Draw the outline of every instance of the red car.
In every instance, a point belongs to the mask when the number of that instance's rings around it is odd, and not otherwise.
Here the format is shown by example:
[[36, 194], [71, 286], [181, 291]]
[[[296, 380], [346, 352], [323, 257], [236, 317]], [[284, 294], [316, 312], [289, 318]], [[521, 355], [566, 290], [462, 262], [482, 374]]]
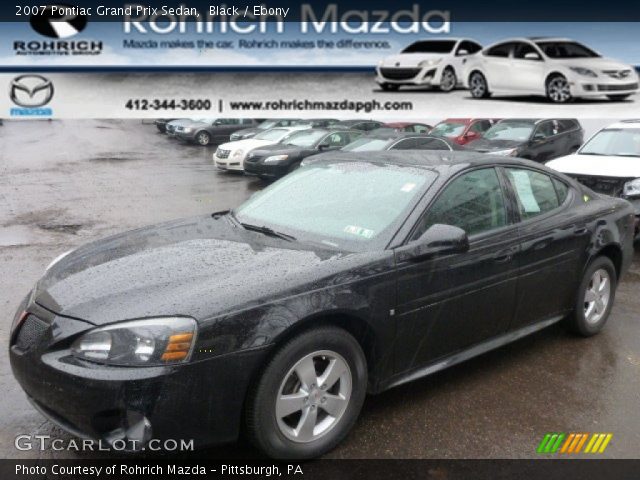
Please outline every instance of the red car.
[[407, 122], [394, 122], [390, 123], [386, 123], [379, 129], [376, 131], [379, 132], [385, 130], [392, 130], [396, 132], [423, 133], [427, 133], [433, 128], [430, 125], [421, 123]]
[[492, 126], [500, 120], [498, 119], [462, 118], [450, 118], [439, 123], [430, 131], [430, 135], [445, 137], [460, 145], [464, 145], [474, 140], [481, 138], [484, 133]]

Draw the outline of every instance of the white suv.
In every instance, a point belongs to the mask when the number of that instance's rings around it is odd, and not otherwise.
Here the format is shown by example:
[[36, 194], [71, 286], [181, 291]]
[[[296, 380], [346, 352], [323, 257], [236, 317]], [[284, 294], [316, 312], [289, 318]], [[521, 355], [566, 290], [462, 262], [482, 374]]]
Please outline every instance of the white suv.
[[640, 217], [640, 120], [629, 120], [613, 124], [599, 131], [592, 137], [574, 154], [558, 158], [546, 163], [547, 166], [570, 176], [598, 193], [625, 198], [633, 204], [636, 216], [636, 234]]
[[463, 67], [469, 57], [481, 50], [482, 46], [473, 40], [465, 39], [432, 39], [418, 41], [408, 46], [399, 54], [386, 58], [378, 63], [376, 82], [386, 91], [396, 90], [402, 85], [425, 86], [433, 86], [445, 91], [450, 91], [463, 82]]
[[592, 97], [605, 96], [612, 100], [622, 101], [639, 90], [638, 75], [634, 67], [614, 60], [604, 58], [589, 48], [571, 39], [534, 37], [511, 39], [489, 46], [467, 63], [465, 77], [465, 83], [474, 98], [485, 98], [494, 93], [517, 95], [542, 95], [556, 103], [565, 103], [577, 97]]

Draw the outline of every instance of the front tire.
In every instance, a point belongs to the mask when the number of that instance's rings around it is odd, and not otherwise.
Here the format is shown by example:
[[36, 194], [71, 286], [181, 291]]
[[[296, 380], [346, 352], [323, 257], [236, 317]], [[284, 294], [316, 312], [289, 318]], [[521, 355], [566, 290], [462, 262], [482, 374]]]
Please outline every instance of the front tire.
[[546, 87], [546, 95], [548, 99], [554, 103], [568, 103], [573, 99], [569, 83], [567, 79], [562, 75], [554, 75], [547, 80]]
[[365, 356], [358, 342], [347, 332], [339, 328], [326, 326], [312, 329], [295, 337], [282, 346], [269, 363], [248, 398], [246, 416], [247, 432], [252, 443], [272, 458], [305, 459], [317, 457], [331, 450], [341, 442], [355, 424], [365, 398], [367, 382], [367, 370]]
[[491, 94], [489, 90], [488, 84], [483, 74], [479, 72], [473, 72], [469, 78], [469, 87], [472, 97], [480, 99], [483, 98], [488, 98]]
[[207, 146], [210, 144], [211, 140], [211, 136], [208, 132], [204, 131], [203, 131], [196, 133], [196, 143], [201, 146]]
[[614, 301], [617, 284], [617, 276], [615, 267], [609, 258], [602, 256], [595, 259], [586, 269], [581, 283], [579, 287], [574, 311], [568, 319], [570, 328], [575, 332], [587, 338], [600, 332], [608, 319]]
[[446, 67], [442, 74], [442, 75], [439, 87], [441, 91], [446, 92], [450, 92], [454, 90], [457, 84], [457, 78], [455, 72], [452, 67]]
[[630, 97], [631, 94], [617, 94], [619, 95], [613, 94], [615, 95], [607, 95], [607, 98], [612, 101], [623, 101]]

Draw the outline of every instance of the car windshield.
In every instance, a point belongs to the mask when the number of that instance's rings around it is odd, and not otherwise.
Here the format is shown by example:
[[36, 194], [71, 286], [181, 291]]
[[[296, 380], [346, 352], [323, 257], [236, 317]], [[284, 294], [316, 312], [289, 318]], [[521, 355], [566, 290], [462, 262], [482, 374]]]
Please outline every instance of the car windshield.
[[287, 138], [285, 144], [300, 147], [310, 147], [314, 145], [320, 139], [328, 133], [325, 131], [304, 131], [293, 134]]
[[272, 129], [259, 133], [252, 138], [259, 140], [268, 140], [279, 141], [288, 135], [290, 131], [286, 129], [274, 128], [276, 129]]
[[591, 58], [600, 57], [597, 53], [585, 46], [576, 42], [571, 42], [565, 41], [563, 42], [537, 42], [537, 44], [545, 54], [550, 58], [558, 59], [579, 58]]
[[625, 156], [632, 157], [640, 157], [640, 129], [606, 129], [599, 132], [592, 138], [579, 150], [579, 154], [588, 155]]
[[385, 150], [387, 146], [391, 143], [390, 139], [362, 137], [349, 144], [342, 148], [343, 151], [378, 151]]
[[274, 120], [266, 120], [260, 123], [258, 126], [259, 129], [268, 129], [273, 128], [277, 124], [279, 120], [278, 120], [272, 119]]
[[456, 137], [462, 134], [465, 128], [465, 124], [454, 122], [444, 122], [435, 126], [429, 133], [432, 135], [448, 137]]
[[405, 48], [401, 53], [438, 53], [445, 54], [450, 53], [453, 49], [456, 43], [455, 41], [449, 41], [446, 40], [442, 41], [419, 41], [412, 44]]
[[503, 123], [498, 123], [485, 132], [483, 137], [490, 140], [507, 140], [522, 141], [526, 140], [530, 137], [531, 133], [534, 128], [534, 124], [523, 122], [505, 122]]
[[307, 240], [338, 248], [365, 250], [374, 245], [386, 245], [426, 187], [436, 179], [434, 171], [412, 167], [375, 164], [363, 161], [311, 164], [300, 168], [253, 196], [234, 212], [240, 222], [269, 227], [274, 230], [290, 234], [303, 241]]

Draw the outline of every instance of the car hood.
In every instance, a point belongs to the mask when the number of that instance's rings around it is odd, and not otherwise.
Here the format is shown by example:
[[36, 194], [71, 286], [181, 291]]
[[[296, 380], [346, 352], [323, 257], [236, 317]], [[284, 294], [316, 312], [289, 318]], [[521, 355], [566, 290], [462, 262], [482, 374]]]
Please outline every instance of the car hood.
[[99, 325], [130, 319], [158, 316], [186, 315], [201, 320], [272, 301], [284, 292], [295, 294], [310, 282], [318, 288], [320, 280], [346, 268], [341, 260], [363, 254], [349, 254], [270, 237], [234, 226], [228, 219], [203, 216], [139, 229], [87, 244], [68, 254], [48, 269], [36, 286], [34, 296], [36, 303], [60, 315], [77, 318]]
[[193, 120], [189, 119], [184, 119], [180, 120], [176, 120], [168, 122], [169, 125], [176, 126], [184, 126], [189, 125], [195, 123]]
[[555, 159], [545, 164], [547, 166], [563, 173], [570, 174], [609, 177], [613, 177], [628, 178], [633, 177], [640, 178], [640, 158], [634, 157], [609, 156], [599, 155], [588, 155], [574, 154]]
[[421, 62], [428, 60], [434, 60], [441, 59], [447, 56], [446, 54], [422, 53], [417, 53], [413, 54], [399, 54], [387, 57], [382, 61], [382, 66], [389, 67], [416, 67]]
[[263, 131], [263, 129], [256, 127], [252, 127], [254, 128], [247, 128], [236, 131], [234, 134], [241, 135], [255, 134], [259, 133]]
[[516, 148], [524, 144], [526, 142], [515, 140], [497, 140], [479, 139], [468, 143], [465, 149], [469, 149], [482, 152], [487, 152], [503, 150], [512, 148]]
[[218, 148], [225, 150], [229, 150], [233, 151], [240, 150], [248, 151], [259, 147], [263, 147], [271, 145], [276, 142], [273, 140], [262, 140], [251, 138], [248, 139], [240, 140], [226, 143], [219, 146]]
[[252, 154], [259, 156], [268, 155], [282, 155], [286, 154], [290, 155], [298, 153], [303, 150], [301, 147], [291, 146], [280, 144], [274, 144], [267, 146], [258, 148], [253, 150]]
[[635, 72], [635, 70], [632, 66], [625, 64], [613, 59], [602, 57], [598, 57], [594, 58], [583, 58], [561, 59], [553, 59], [552, 62], [565, 65], [572, 67], [580, 67], [598, 70], [623, 70], [630, 69]]

